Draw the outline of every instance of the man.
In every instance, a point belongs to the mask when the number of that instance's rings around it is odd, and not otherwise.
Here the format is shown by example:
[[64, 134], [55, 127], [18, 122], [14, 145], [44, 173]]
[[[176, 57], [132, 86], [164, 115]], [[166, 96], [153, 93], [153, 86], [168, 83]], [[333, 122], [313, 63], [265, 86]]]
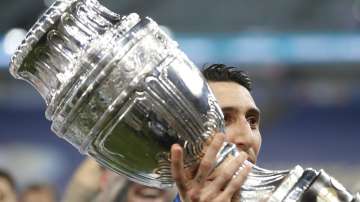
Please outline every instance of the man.
[[15, 182], [14, 181], [10, 174], [2, 170], [0, 170], [0, 202], [17, 202]]
[[[215, 64], [205, 69], [203, 73], [223, 112], [225, 120], [225, 134], [217, 133], [209, 146], [207, 147], [206, 152], [197, 170], [195, 171], [184, 169], [183, 164], [183, 152], [181, 147], [177, 144], [173, 145], [171, 150], [172, 162], [172, 173], [178, 189], [181, 201], [217, 201], [222, 202], [239, 200], [239, 191], [247, 176], [251, 169], [251, 166], [245, 163], [244, 169], [240, 170], [235, 177], [233, 177], [241, 165], [247, 160], [255, 164], [260, 149], [261, 141], [261, 137], [259, 129], [260, 119], [260, 112], [255, 103], [250, 93], [251, 87], [251, 83], [249, 77], [242, 71], [237, 68], [231, 67], [227, 67], [221, 64]], [[231, 142], [241, 151], [239, 157], [228, 159], [213, 171], [213, 166], [216, 159], [216, 155], [224, 141]]]

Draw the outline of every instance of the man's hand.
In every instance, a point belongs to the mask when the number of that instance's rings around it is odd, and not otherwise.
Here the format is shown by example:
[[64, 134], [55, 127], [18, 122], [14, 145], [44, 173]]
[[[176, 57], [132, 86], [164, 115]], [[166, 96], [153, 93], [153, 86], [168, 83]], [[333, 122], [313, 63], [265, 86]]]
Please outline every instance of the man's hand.
[[240, 155], [234, 158], [228, 158], [219, 166], [214, 169], [217, 154], [221, 147], [224, 141], [224, 134], [217, 133], [210, 145], [206, 148], [205, 147], [206, 152], [199, 165], [197, 171], [192, 171], [184, 168], [183, 157], [183, 150], [179, 145], [174, 144], [171, 149], [171, 169], [173, 177], [179, 192], [180, 197], [183, 202], [214, 201], [224, 202], [229, 201], [239, 201], [239, 191], [247, 176], [251, 169], [251, 166], [245, 163], [243, 169], [239, 170], [240, 167], [247, 158], [247, 154], [244, 152], [240, 152]]

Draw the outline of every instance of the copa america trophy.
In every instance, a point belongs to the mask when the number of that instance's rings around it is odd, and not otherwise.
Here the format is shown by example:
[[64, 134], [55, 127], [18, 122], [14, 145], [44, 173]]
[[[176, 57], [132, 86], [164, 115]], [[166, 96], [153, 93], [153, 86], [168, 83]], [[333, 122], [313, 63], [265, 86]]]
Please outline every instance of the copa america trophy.
[[[206, 82], [197, 68], [178, 47], [177, 43], [168, 37], [151, 18], [141, 18], [136, 14], [120, 16], [110, 11], [94, 0], [58, 0], [45, 12], [31, 29], [11, 60], [10, 71], [14, 77], [25, 80], [35, 87], [47, 104], [46, 117], [52, 121], [52, 129], [59, 137], [64, 138], [83, 153], [91, 156], [102, 164], [116, 172], [124, 174], [135, 181], [148, 186], [166, 188], [173, 184], [170, 168], [169, 152], [172, 144], [179, 143], [185, 150], [185, 166], [194, 166], [201, 160], [203, 144], [212, 136], [214, 130], [222, 130], [224, 126], [222, 113]], [[241, 190], [241, 201], [327, 201], [360, 201], [359, 195], [354, 196], [322, 170], [304, 169], [299, 166], [287, 171], [271, 171], [254, 166]], [[225, 143], [217, 157], [218, 164], [229, 155], [237, 156], [238, 152], [234, 145]]]

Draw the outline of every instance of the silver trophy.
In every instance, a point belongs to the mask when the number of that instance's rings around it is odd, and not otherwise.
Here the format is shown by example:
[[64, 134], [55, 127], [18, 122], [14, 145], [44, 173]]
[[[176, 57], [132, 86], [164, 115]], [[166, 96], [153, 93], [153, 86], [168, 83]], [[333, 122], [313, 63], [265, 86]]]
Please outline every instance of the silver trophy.
[[[223, 115], [205, 80], [197, 68], [178, 47], [177, 43], [168, 37], [151, 18], [142, 18], [135, 14], [121, 16], [110, 11], [95, 0], [58, 0], [45, 12], [30, 30], [11, 60], [10, 69], [12, 75], [16, 78], [25, 80], [35, 87], [47, 104], [46, 117], [52, 121], [52, 130], [60, 137], [68, 141], [82, 153], [89, 155], [113, 171], [127, 175], [132, 180], [145, 185], [161, 188], [172, 186], [169, 151], [172, 144], [179, 143], [185, 150], [185, 166], [194, 166], [201, 160], [203, 144], [211, 137], [215, 130], [223, 131], [224, 125]], [[241, 190], [241, 201], [355, 201], [360, 201], [359, 195], [354, 196], [323, 171], [317, 171], [297, 166], [291, 170], [281, 171], [271, 171], [254, 166]], [[235, 145], [225, 143], [217, 157], [218, 165], [229, 155], [239, 155]]]

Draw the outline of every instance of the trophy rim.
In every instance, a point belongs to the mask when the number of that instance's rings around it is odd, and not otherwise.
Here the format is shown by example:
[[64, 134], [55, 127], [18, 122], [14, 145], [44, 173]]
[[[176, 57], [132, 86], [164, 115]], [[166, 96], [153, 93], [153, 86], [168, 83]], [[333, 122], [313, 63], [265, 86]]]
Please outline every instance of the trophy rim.
[[27, 56], [33, 49], [40, 40], [49, 30], [53, 25], [55, 25], [67, 9], [71, 7], [75, 2], [80, 0], [56, 0], [38, 19], [32, 27], [28, 31], [25, 38], [21, 43], [11, 58], [9, 66], [10, 72], [12, 76], [18, 79], [21, 79], [21, 77], [18, 73], [19, 68], [23, 65], [24, 60]]

